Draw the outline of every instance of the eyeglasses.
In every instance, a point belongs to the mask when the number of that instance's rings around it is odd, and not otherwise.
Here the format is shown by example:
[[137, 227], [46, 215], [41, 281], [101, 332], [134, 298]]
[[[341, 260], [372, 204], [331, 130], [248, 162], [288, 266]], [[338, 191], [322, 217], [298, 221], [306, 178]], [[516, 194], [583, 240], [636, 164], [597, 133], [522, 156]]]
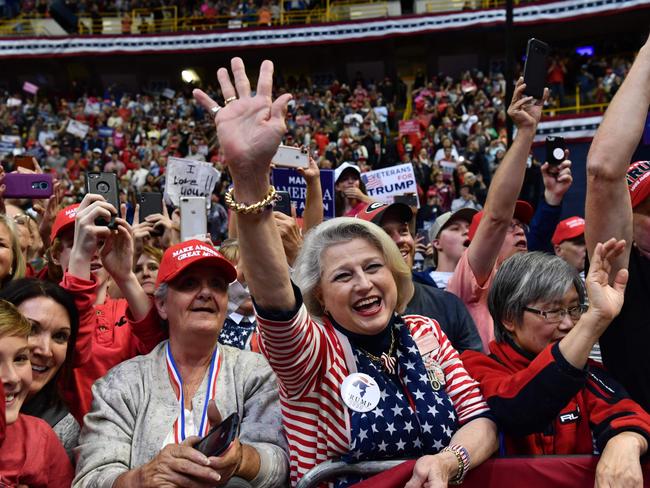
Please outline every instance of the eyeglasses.
[[585, 313], [588, 307], [585, 305], [579, 305], [565, 309], [560, 309], [545, 311], [529, 307], [524, 307], [523, 310], [542, 316], [548, 323], [556, 323], [561, 322], [568, 314], [572, 321], [576, 321], [579, 320], [582, 314]]
[[525, 224], [519, 221], [516, 220], [511, 222], [507, 230], [509, 233], [513, 233], [516, 231], [517, 227], [521, 228], [525, 233], [528, 233], [529, 229], [528, 225]]

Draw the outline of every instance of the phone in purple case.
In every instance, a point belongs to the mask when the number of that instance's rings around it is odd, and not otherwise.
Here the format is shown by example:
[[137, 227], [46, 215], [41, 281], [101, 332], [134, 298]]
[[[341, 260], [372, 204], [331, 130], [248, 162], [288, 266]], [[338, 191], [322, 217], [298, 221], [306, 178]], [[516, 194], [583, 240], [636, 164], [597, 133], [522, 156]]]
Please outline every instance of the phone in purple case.
[[6, 173], [3, 182], [6, 188], [4, 194], [4, 198], [21, 198], [44, 199], [49, 198], [53, 193], [53, 180], [51, 174], [34, 174]]

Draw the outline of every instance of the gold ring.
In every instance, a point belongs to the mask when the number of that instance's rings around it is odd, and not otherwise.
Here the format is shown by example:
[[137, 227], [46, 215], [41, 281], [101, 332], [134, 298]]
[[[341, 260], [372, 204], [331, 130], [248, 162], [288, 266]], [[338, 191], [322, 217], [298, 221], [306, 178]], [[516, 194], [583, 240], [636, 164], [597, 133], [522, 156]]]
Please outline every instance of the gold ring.
[[214, 105], [210, 110], [213, 116], [216, 116], [218, 112], [222, 107], [217, 105]]
[[235, 96], [233, 96], [226, 99], [225, 100], [225, 105], [226, 105], [238, 99], [237, 98], [236, 96]]

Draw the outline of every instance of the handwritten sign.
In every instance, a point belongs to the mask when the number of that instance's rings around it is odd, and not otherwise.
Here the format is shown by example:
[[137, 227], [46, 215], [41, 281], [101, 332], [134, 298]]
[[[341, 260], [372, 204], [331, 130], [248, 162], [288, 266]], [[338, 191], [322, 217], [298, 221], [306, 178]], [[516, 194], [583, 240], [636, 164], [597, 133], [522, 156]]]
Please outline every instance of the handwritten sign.
[[[307, 187], [304, 179], [295, 169], [279, 168], [274, 168], [272, 174], [273, 184], [278, 191], [285, 191], [289, 193], [291, 201], [296, 207], [298, 217], [302, 216], [305, 206]], [[320, 174], [323, 197], [324, 219], [335, 218], [334, 199], [334, 170], [321, 169]]]
[[83, 123], [76, 120], [71, 119], [68, 124], [66, 128], [66, 132], [71, 134], [84, 140], [89, 130], [89, 126]]
[[168, 158], [166, 176], [166, 184], [164, 194], [165, 202], [179, 207], [180, 197], [185, 196], [206, 197], [206, 206], [210, 206], [210, 196], [215, 186], [220, 181], [221, 173], [209, 163], [186, 159], [171, 157]]
[[384, 203], [390, 204], [394, 202], [394, 196], [412, 193], [417, 194], [417, 186], [412, 164], [408, 163], [363, 173], [362, 172], [361, 177], [366, 187], [367, 194], [375, 200]]

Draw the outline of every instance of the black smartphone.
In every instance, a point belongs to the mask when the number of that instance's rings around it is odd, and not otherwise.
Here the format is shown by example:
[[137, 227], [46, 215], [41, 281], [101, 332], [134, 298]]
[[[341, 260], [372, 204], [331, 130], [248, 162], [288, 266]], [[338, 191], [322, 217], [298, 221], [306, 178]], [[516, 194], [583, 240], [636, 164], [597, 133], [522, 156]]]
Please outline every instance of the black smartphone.
[[[113, 205], [118, 213], [120, 208], [118, 179], [116, 173], [96, 172], [86, 172], [86, 192], [103, 196], [107, 202]], [[116, 226], [115, 221], [116, 215], [112, 215], [108, 222], [103, 218], [98, 218], [94, 223], [99, 226], [107, 226], [113, 230]]]
[[544, 90], [547, 74], [547, 58], [550, 51], [549, 45], [544, 42], [534, 38], [532, 38], [528, 41], [526, 59], [524, 69], [524, 81], [526, 84], [525, 94], [533, 97], [539, 100], [543, 99]]
[[546, 149], [546, 161], [551, 165], [558, 165], [562, 163], [565, 159], [566, 143], [564, 137], [555, 136], [548, 136], [545, 141]]
[[421, 239], [421, 243], [425, 246], [428, 246], [429, 242], [429, 234], [427, 230], [422, 230], [422, 229], [418, 231], [416, 235], [416, 239]]
[[[139, 219], [141, 223], [150, 215], [159, 214], [163, 214], [163, 194], [158, 192], [143, 192], [138, 195], [139, 213]], [[157, 227], [154, 227], [153, 236], [159, 236], [164, 233], [164, 229], [161, 225]]]
[[284, 215], [292, 216], [291, 209], [291, 205], [290, 194], [285, 191], [276, 191], [276, 199], [274, 203], [274, 210], [286, 214]]
[[239, 415], [235, 412], [228, 417], [220, 424], [214, 427], [193, 447], [209, 457], [221, 455], [236, 437], [239, 425]]

